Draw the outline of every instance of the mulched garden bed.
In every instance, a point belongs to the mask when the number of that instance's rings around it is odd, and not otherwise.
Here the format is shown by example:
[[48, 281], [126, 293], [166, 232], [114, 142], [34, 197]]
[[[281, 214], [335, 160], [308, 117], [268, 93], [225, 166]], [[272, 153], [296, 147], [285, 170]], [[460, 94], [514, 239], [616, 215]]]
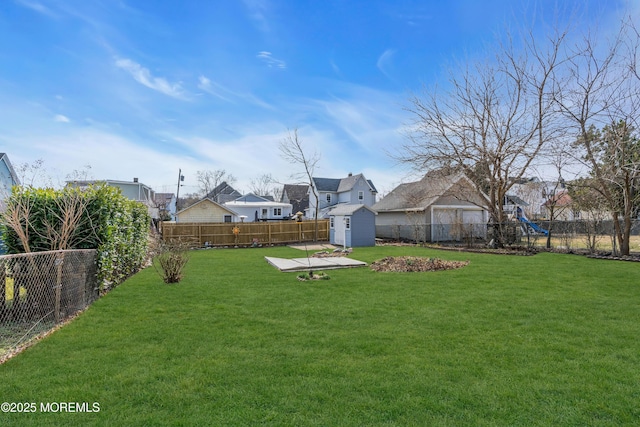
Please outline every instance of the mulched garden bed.
[[433, 249], [453, 251], [462, 252], [481, 253], [503, 255], [508, 255], [529, 256], [537, 254], [539, 252], [534, 248], [529, 248], [518, 246], [499, 248], [477, 247], [458, 246], [434, 245], [426, 245], [424, 246]]
[[[549, 249], [537, 247], [532, 248], [528, 248], [524, 246], [514, 246], [496, 249], [485, 247], [473, 247], [453, 245], [435, 245], [425, 244], [421, 246], [433, 249], [461, 252], [484, 253], [489, 254], [508, 255], [529, 256], [534, 255], [540, 252], [546, 252], [561, 253], [585, 256], [590, 258], [636, 262], [640, 262], [640, 253], [633, 253], [627, 256], [615, 256], [608, 252], [601, 252], [593, 254], [584, 249]], [[415, 246], [415, 244], [401, 243], [383, 243], [383, 245], [398, 246]]]
[[395, 257], [389, 256], [373, 262], [370, 266], [372, 270], [379, 272], [417, 272], [436, 271], [449, 270], [461, 268], [469, 264], [469, 261], [450, 261], [437, 258], [406, 256]]

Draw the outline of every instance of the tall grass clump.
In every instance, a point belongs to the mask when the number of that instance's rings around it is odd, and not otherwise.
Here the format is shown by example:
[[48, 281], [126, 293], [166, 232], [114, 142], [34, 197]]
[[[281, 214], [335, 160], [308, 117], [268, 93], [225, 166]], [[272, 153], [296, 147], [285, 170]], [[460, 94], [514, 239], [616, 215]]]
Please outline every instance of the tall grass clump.
[[164, 283], [170, 284], [174, 283], [178, 283], [182, 280], [184, 269], [189, 259], [189, 247], [184, 243], [177, 241], [171, 242], [162, 242], [159, 247], [159, 251], [154, 264], [155, 268], [163, 279]]

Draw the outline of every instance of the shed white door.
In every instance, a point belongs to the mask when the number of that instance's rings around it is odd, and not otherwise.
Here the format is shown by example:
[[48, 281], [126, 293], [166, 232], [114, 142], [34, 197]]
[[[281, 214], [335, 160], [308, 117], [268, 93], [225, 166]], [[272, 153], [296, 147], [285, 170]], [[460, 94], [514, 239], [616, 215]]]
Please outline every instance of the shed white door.
[[337, 245], [345, 245], [345, 223], [344, 216], [336, 216], [334, 220], [334, 243]]

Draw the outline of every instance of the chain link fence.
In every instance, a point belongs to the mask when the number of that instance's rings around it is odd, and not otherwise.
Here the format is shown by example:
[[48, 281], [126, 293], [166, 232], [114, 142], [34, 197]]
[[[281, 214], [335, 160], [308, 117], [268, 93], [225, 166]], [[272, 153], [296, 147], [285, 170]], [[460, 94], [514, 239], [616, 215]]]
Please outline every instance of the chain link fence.
[[98, 298], [99, 294], [96, 276], [96, 250], [67, 250], [0, 256], [0, 358], [23, 345], [33, 338], [49, 330], [85, 308]]
[[[547, 221], [543, 220], [524, 223], [512, 221], [502, 225], [502, 239], [506, 245], [537, 247], [544, 248], [547, 243], [547, 235], [551, 234], [550, 245], [555, 249], [595, 252], [602, 251], [607, 252], [615, 250], [616, 244], [613, 222], [609, 220], [596, 222], [590, 221]], [[419, 222], [414, 222], [408, 224], [376, 225], [376, 237], [383, 240], [416, 242], [421, 243], [446, 243], [472, 245], [487, 245], [495, 238], [494, 233], [497, 228], [489, 224], [427, 224]], [[640, 220], [634, 220], [631, 227], [630, 248], [632, 252], [640, 252]]]

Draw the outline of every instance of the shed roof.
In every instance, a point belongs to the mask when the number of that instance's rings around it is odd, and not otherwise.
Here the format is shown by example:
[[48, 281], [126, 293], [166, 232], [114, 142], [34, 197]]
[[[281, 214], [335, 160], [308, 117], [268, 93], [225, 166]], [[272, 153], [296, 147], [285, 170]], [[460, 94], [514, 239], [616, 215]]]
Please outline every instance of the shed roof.
[[343, 203], [337, 205], [330, 210], [329, 213], [330, 216], [347, 216], [352, 215], [360, 209], [364, 208], [368, 210], [377, 215], [377, 212], [369, 207], [363, 204], [349, 204]]

